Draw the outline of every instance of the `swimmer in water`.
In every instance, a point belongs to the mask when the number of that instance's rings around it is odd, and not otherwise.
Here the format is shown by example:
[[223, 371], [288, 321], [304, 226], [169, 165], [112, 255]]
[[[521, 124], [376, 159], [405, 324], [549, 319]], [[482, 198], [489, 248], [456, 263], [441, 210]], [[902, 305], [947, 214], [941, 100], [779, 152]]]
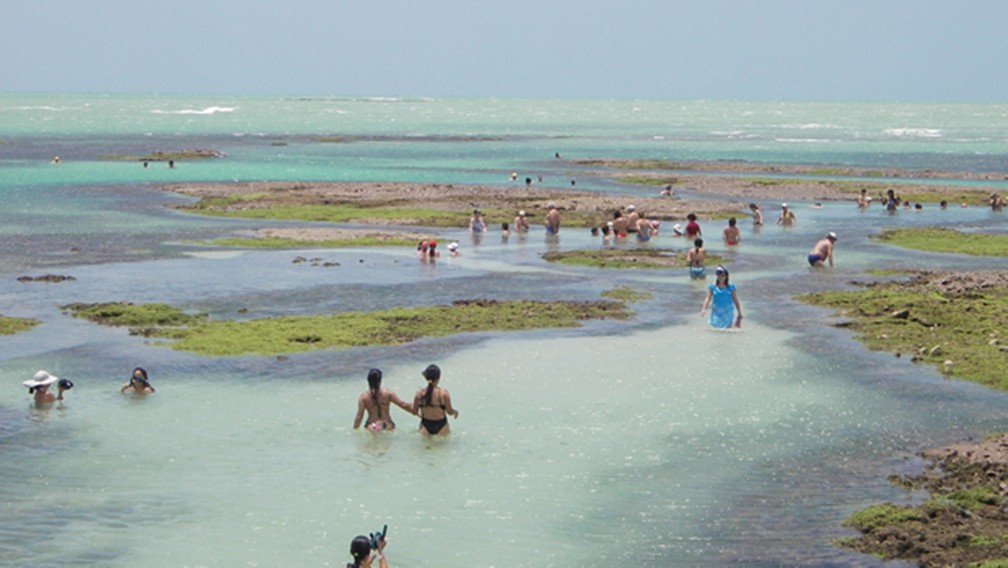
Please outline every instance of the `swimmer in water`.
[[409, 413], [414, 414], [413, 406], [401, 400], [392, 390], [381, 388], [382, 372], [376, 368], [371, 368], [367, 376], [368, 389], [359, 396], [357, 413], [353, 423], [353, 428], [358, 429], [362, 422], [366, 410], [367, 414], [366, 428], [371, 431], [394, 430], [395, 426], [390, 414], [390, 405], [393, 403]]

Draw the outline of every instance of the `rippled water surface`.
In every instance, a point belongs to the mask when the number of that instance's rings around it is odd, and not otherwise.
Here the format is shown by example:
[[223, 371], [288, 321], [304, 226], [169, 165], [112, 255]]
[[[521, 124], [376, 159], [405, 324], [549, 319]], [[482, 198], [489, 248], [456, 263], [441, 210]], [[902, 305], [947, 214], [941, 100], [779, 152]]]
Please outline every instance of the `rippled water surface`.
[[[698, 316], [705, 289], [679, 270], [610, 272], [549, 265], [539, 257], [545, 250], [600, 246], [587, 232], [564, 229], [558, 243], [546, 243], [538, 226], [527, 239], [488, 237], [476, 245], [462, 230], [439, 233], [462, 241], [462, 256], [425, 264], [402, 248], [268, 251], [220, 250], [196, 242], [272, 223], [190, 217], [167, 208], [186, 199], [157, 189], [167, 183], [208, 180], [307, 179], [508, 183], [510, 172], [543, 177], [545, 185], [625, 193], [628, 200], [652, 191], [591, 178], [563, 158], [615, 156], [819, 162], [901, 167], [946, 164], [958, 171], [995, 171], [1006, 155], [1005, 109], [997, 105], [840, 105], [686, 102], [199, 99], [2, 95], [0, 101], [0, 314], [40, 319], [36, 329], [0, 340], [0, 563], [15, 566], [344, 566], [351, 537], [388, 526], [393, 566], [866, 565], [874, 560], [831, 546], [831, 539], [851, 534], [839, 524], [850, 512], [880, 499], [908, 503], [916, 497], [889, 486], [885, 476], [921, 466], [914, 454], [925, 447], [1004, 429], [1005, 397], [886, 354], [865, 351], [823, 311], [793, 301], [797, 292], [845, 286], [873, 267], [989, 268], [991, 262], [903, 251], [868, 240], [881, 227], [931, 225], [1004, 231], [1004, 217], [979, 208], [903, 212], [859, 211], [850, 203], [795, 203], [799, 226], [786, 230], [770, 225], [755, 233], [743, 219], [743, 245], [731, 252], [709, 237], [711, 251], [728, 255], [747, 319], [741, 331], [711, 332]], [[164, 302], [225, 319], [439, 304], [478, 297], [591, 300], [621, 283], [651, 293], [628, 321], [592, 321], [577, 329], [459, 335], [403, 345], [266, 357], [204, 358], [148, 343], [145, 339], [71, 318], [59, 307], [74, 302]], [[420, 370], [436, 361], [461, 415], [448, 439], [421, 439], [415, 419], [393, 409], [399, 430], [376, 436], [350, 428], [368, 367], [383, 368], [386, 386], [407, 398], [424, 385]], [[218, 161], [141, 166], [100, 155], [208, 146], [228, 154]], [[20, 383], [41, 367], [76, 381], [62, 405], [35, 410]], [[803, 257], [827, 229], [840, 233], [834, 271], [811, 272]], [[117, 390], [135, 365], [147, 367], [158, 393], [143, 400], [121, 396]], [[75, 280], [58, 284], [17, 282], [17, 275], [70, 274]], [[685, 241], [662, 234], [650, 246], [686, 248]], [[325, 268], [291, 262], [298, 255], [339, 264]], [[354, 141], [319, 143], [322, 136], [357, 135]], [[705, 233], [717, 236], [722, 221], [705, 220]], [[769, 219], [779, 204], [761, 201]]]

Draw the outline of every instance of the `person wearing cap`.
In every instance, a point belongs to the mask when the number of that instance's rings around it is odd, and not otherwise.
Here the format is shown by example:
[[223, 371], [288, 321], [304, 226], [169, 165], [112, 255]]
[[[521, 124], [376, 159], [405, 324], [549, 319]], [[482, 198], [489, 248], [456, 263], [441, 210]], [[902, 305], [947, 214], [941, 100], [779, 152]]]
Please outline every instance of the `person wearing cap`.
[[837, 235], [833, 232], [829, 232], [825, 237], [817, 242], [811, 251], [807, 258], [810, 265], [817, 268], [824, 268], [824, 262], [828, 262], [829, 266], [833, 267], [833, 253], [834, 245], [837, 239]]
[[147, 372], [144, 368], [136, 367], [133, 371], [129, 381], [121, 387], [120, 392], [125, 393], [129, 392], [134, 394], [143, 395], [155, 393], [155, 389], [150, 385]]
[[560, 229], [561, 220], [559, 212], [555, 203], [551, 202], [547, 204], [548, 212], [546, 215], [544, 224], [547, 235], [557, 235]]
[[629, 233], [633, 233], [637, 232], [638, 228], [638, 223], [640, 215], [635, 206], [631, 204], [627, 206], [627, 230]]
[[450, 431], [446, 416], [451, 415], [457, 420], [459, 413], [452, 405], [450, 395], [447, 390], [438, 386], [441, 375], [441, 369], [436, 365], [431, 363], [422, 373], [428, 384], [426, 388], [421, 388], [416, 392], [413, 403], [413, 408], [421, 420], [419, 432], [426, 435], [447, 435]]
[[395, 426], [390, 414], [390, 407], [393, 402], [408, 413], [414, 414], [413, 407], [399, 398], [393, 390], [381, 388], [382, 372], [378, 368], [371, 368], [367, 374], [368, 389], [359, 396], [357, 412], [353, 424], [353, 429], [358, 429], [362, 422], [365, 411], [367, 412], [366, 428], [371, 431], [394, 430]]
[[470, 233], [482, 233], [486, 231], [486, 223], [480, 210], [475, 208], [469, 221], [469, 225], [468, 229]]
[[517, 215], [514, 219], [513, 224], [514, 231], [517, 233], [527, 233], [529, 229], [529, 225], [527, 219], [526, 213], [524, 210], [520, 210]]
[[787, 203], [782, 203], [781, 207], [781, 211], [776, 223], [783, 226], [791, 226], [796, 224], [796, 217], [793, 211], [788, 207]]
[[447, 246], [450, 256], [454, 257], [459, 256], [459, 243], [456, 241], [451, 241]]
[[715, 271], [716, 281], [708, 286], [708, 291], [700, 313], [702, 317], [706, 314], [707, 308], [712, 308], [708, 322], [712, 327], [724, 329], [741, 326], [742, 312], [736, 290], [735, 285], [730, 283], [728, 270], [722, 265], [718, 265]]
[[[57, 377], [44, 370], [37, 371], [32, 379], [25, 381], [22, 384], [29, 389], [29, 394], [33, 395], [36, 406], [44, 406], [52, 403], [58, 400], [63, 400], [63, 393], [68, 387], [69, 381], [62, 381]], [[52, 384], [57, 384], [58, 395], [55, 395], [48, 390]]]
[[439, 252], [436, 250], [437, 244], [436, 240], [430, 239], [431, 240], [420, 241], [417, 247], [417, 254], [422, 260], [433, 259], [439, 256]]
[[[359, 535], [352, 540], [350, 547], [350, 553], [354, 560], [354, 562], [347, 565], [348, 568], [370, 568], [374, 566], [378, 568], [388, 568], [388, 562], [384, 552], [387, 545], [387, 538], [383, 535], [378, 535], [376, 542], [377, 548], [373, 549], [371, 545], [371, 539], [367, 536], [363, 535]], [[373, 564], [376, 559], [378, 564]]]

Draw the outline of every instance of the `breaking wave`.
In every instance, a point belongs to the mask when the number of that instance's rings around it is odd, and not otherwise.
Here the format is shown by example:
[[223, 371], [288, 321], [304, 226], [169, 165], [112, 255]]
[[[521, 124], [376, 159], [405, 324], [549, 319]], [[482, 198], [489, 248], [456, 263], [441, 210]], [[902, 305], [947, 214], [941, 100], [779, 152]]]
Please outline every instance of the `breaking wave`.
[[153, 114], [184, 115], [212, 115], [216, 113], [228, 113], [233, 112], [237, 109], [234, 107], [225, 107], [213, 106], [202, 109], [163, 110], [157, 109], [150, 111]]

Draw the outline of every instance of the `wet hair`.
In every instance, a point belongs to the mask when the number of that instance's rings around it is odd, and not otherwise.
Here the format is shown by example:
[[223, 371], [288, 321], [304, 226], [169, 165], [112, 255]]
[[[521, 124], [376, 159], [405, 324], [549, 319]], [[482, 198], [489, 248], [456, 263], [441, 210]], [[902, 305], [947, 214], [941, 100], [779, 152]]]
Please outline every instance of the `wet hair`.
[[360, 566], [361, 562], [370, 556], [371, 550], [370, 539], [364, 535], [359, 535], [352, 540], [350, 547], [350, 553], [354, 560], [353, 564], [348, 565], [350, 566]]
[[697, 217], [694, 213], [690, 213], [687, 215], [687, 219], [690, 221], [694, 221], [698, 218]]
[[368, 373], [367, 379], [371, 396], [375, 404], [379, 406], [379, 396], [382, 377], [382, 372], [376, 368], [371, 368]]
[[441, 372], [439, 367], [435, 364], [431, 364], [423, 371], [423, 375], [428, 382], [428, 385], [424, 395], [423, 400], [425, 405], [430, 405], [436, 380], [439, 380]]
[[728, 221], [728, 225], [733, 227], [736, 225], [737, 221], [735, 217], [731, 217]]
[[[143, 384], [146, 387], [151, 389], [151, 392], [155, 392], [155, 389], [149, 384], [148, 373], [144, 368], [140, 367], [135, 367], [131, 375], [130, 381], [131, 383], [135, 380], [137, 380]], [[141, 378], [137, 378], [137, 374], [139, 374]]]
[[614, 210], [613, 217], [615, 219], [620, 218], [623, 216], [621, 211], [617, 210], [615, 212]]
[[698, 238], [695, 239], [694, 242], [695, 247], [699, 247], [698, 248], [703, 246], [703, 239], [698, 237]]
[[749, 208], [752, 209], [758, 209], [758, 205], [754, 202], [749, 204]]

